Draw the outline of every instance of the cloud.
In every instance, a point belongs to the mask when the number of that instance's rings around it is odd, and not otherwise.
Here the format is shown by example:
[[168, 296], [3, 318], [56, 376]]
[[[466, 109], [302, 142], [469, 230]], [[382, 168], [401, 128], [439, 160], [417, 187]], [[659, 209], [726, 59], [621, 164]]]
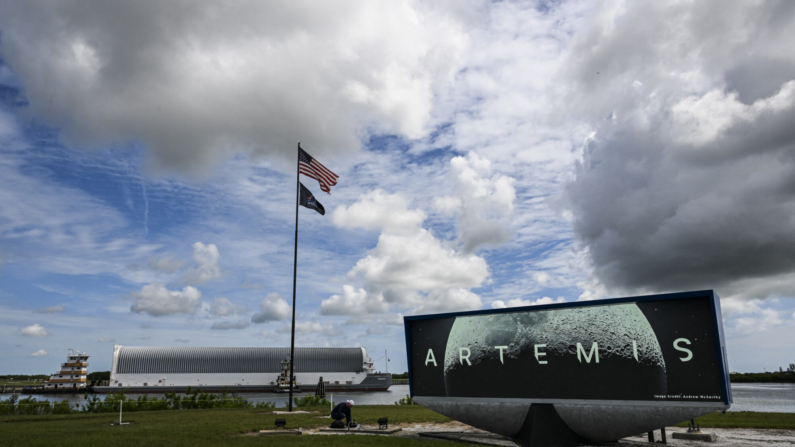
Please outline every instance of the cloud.
[[421, 229], [411, 236], [400, 236], [381, 233], [376, 247], [364, 258], [358, 261], [348, 274], [351, 279], [358, 278], [367, 283], [371, 292], [383, 293], [386, 302], [407, 305], [419, 303], [423, 299], [416, 295], [416, 291], [439, 292], [454, 289], [466, 289], [480, 286], [489, 275], [488, 266], [483, 258], [470, 254], [457, 253], [452, 249], [447, 248], [427, 230]]
[[549, 297], [543, 297], [536, 300], [527, 300], [519, 298], [508, 300], [507, 303], [501, 300], [497, 300], [492, 303], [491, 307], [495, 309], [501, 309], [506, 308], [528, 306], [562, 303], [567, 302], [565, 298], [559, 296], [556, 300]]
[[[582, 158], [565, 192], [577, 239], [593, 267], [594, 279], [614, 291], [647, 292], [712, 288], [725, 297], [761, 298], [791, 294], [795, 279], [795, 188], [791, 187], [795, 172], [795, 126], [795, 55], [788, 49], [795, 41], [789, 30], [795, 25], [795, 9], [775, 3], [748, 4], [729, 10], [703, 2], [671, 4], [627, 3], [624, 8], [600, 10], [591, 26], [579, 33], [561, 73], [572, 98], [560, 104], [591, 124], [593, 135], [582, 144]], [[661, 26], [678, 22], [678, 27]]]
[[55, 306], [47, 307], [39, 309], [35, 312], [38, 313], [46, 314], [53, 313], [60, 313], [64, 312], [64, 308], [65, 309], [63, 305], [57, 305]]
[[107, 337], [102, 337], [98, 339], [98, 342], [107, 343], [114, 343], [117, 341], [113, 338]]
[[152, 325], [146, 324], [142, 324], [141, 323], [140, 328], [145, 329], [152, 329], [153, 327]]
[[470, 152], [466, 157], [458, 156], [451, 159], [449, 175], [458, 197], [443, 196], [436, 199], [435, 207], [444, 214], [457, 214], [459, 237], [463, 245], [463, 253], [471, 253], [484, 245], [496, 246], [508, 241], [511, 233], [509, 229], [516, 195], [513, 178], [500, 174], [491, 175], [491, 162], [487, 159], [479, 157], [476, 153]]
[[51, 335], [51, 333], [45, 329], [45, 328], [38, 324], [35, 324], [28, 326], [17, 331], [22, 335], [32, 337], [45, 337]]
[[46, 350], [42, 349], [39, 350], [35, 352], [30, 355], [32, 357], [36, 357], [47, 356], [48, 354]]
[[776, 326], [782, 325], [784, 323], [779, 312], [773, 309], [765, 309], [760, 311], [757, 315], [738, 318], [734, 322], [734, 328], [741, 333], [764, 332]]
[[721, 299], [721, 309], [727, 326], [741, 333], [747, 334], [754, 332], [765, 332], [777, 326], [784, 324], [784, 320], [782, 317], [783, 312], [765, 306], [765, 302], [761, 299], [744, 299], [740, 297], [726, 299]]
[[271, 321], [278, 321], [290, 319], [292, 310], [291, 306], [287, 302], [282, 296], [275, 292], [267, 295], [259, 305], [261, 311], [252, 316], [251, 322], [256, 323], [263, 323]]
[[388, 194], [379, 188], [368, 193], [361, 195], [357, 201], [349, 207], [341, 206], [337, 207], [333, 213], [332, 220], [335, 225], [342, 228], [351, 229], [360, 228], [370, 230], [380, 230], [390, 233], [403, 234], [416, 231], [425, 219], [426, 215], [422, 210], [408, 210], [409, 202], [402, 194]]
[[382, 335], [388, 333], [389, 333], [390, 329], [389, 327], [377, 324], [372, 324], [370, 325], [369, 325], [366, 331], [367, 336], [368, 335]]
[[209, 313], [215, 316], [222, 316], [243, 315], [248, 313], [251, 311], [242, 306], [236, 305], [226, 298], [220, 297], [222, 298], [215, 298], [211, 304], [210, 303]]
[[351, 325], [370, 324], [376, 326], [382, 325], [393, 326], [404, 326], [403, 314], [400, 312], [395, 313], [383, 314], [366, 314], [362, 313], [353, 315], [345, 321], [344, 325]]
[[379, 320], [379, 324], [388, 325], [404, 326], [404, 317], [402, 313], [394, 313], [396, 314], [391, 314], [384, 317]]
[[202, 284], [208, 281], [222, 277], [220, 266], [217, 265], [220, 255], [216, 244], [205, 244], [197, 242], [193, 244], [194, 251], [193, 258], [198, 267], [185, 273], [182, 281], [187, 284]]
[[481, 308], [482, 304], [480, 296], [464, 288], [447, 288], [430, 291], [426, 296], [420, 296], [416, 297], [415, 306], [413, 310], [415, 314], [420, 314], [440, 312], [448, 312], [466, 310], [473, 310]]
[[240, 320], [234, 323], [227, 321], [219, 322], [215, 323], [211, 326], [211, 330], [241, 330], [249, 327], [249, 323], [244, 320]]
[[165, 168], [200, 169], [232, 152], [281, 153], [287, 161], [293, 152], [296, 134], [308, 148], [318, 148], [321, 154], [357, 149], [364, 129], [371, 127], [413, 138], [426, 135], [435, 93], [452, 81], [459, 59], [469, 42], [462, 26], [446, 8], [406, 0], [371, 4], [345, 0], [325, 2], [291, 2], [278, 5], [241, 0], [219, 4], [202, 0], [185, 9], [172, 4], [136, 3], [88, 7], [79, 1], [63, 1], [55, 5], [34, 1], [24, 8], [6, 7], [0, 21], [3, 30], [2, 57], [22, 79], [32, 115], [63, 130], [63, 138], [77, 148], [140, 141], [151, 149], [152, 157]]
[[[295, 332], [298, 334], [304, 334], [321, 333], [330, 336], [336, 335], [337, 331], [332, 324], [328, 324], [324, 325], [313, 321], [307, 321], [303, 322], [297, 322], [295, 325]], [[289, 334], [291, 331], [291, 324], [287, 324], [277, 328], [276, 333]]]
[[488, 265], [484, 259], [475, 255], [463, 253], [447, 247], [428, 230], [420, 227], [426, 215], [422, 210], [409, 210], [407, 201], [402, 195], [391, 195], [379, 190], [360, 196], [357, 202], [349, 207], [340, 207], [335, 210], [334, 224], [346, 228], [381, 229], [377, 245], [347, 273], [348, 280], [364, 284], [358, 289], [352, 285], [344, 285], [342, 294], [333, 295], [321, 302], [321, 315], [360, 315], [384, 313], [391, 307], [410, 309], [414, 312], [427, 312], [435, 310], [459, 310], [480, 308], [481, 302], [479, 296], [467, 290], [481, 285], [489, 276]]
[[475, 309], [481, 307], [480, 297], [466, 289], [480, 286], [489, 276], [488, 266], [484, 259], [474, 255], [466, 255], [445, 247], [427, 230], [421, 229], [411, 236], [380, 234], [378, 245], [354, 266], [348, 273], [348, 279], [361, 281], [367, 285], [366, 289], [355, 290], [353, 286], [343, 286], [343, 295], [335, 295], [321, 302], [321, 313], [332, 315], [352, 315], [368, 313], [384, 313], [391, 305], [402, 309], [413, 308], [417, 311]]
[[191, 286], [184, 287], [182, 291], [172, 291], [167, 289], [163, 283], [157, 282], [153, 282], [143, 287], [139, 292], [131, 293], [136, 302], [130, 309], [132, 312], [141, 313], [146, 313], [153, 316], [160, 316], [180, 314], [193, 314], [198, 310], [201, 305], [201, 292], [197, 289]]
[[190, 339], [184, 338], [178, 338], [174, 339], [174, 342], [181, 343], [189, 343], [190, 341]]
[[334, 295], [327, 299], [321, 301], [321, 315], [361, 315], [373, 313], [385, 313], [388, 309], [388, 305], [384, 300], [382, 295], [368, 298], [368, 293], [363, 289], [355, 290], [353, 286], [349, 285], [344, 285], [342, 294]]
[[[45, 271], [69, 275], [107, 273], [130, 274], [123, 266], [129, 264], [135, 254], [148, 251], [148, 247], [139, 245], [133, 238], [117, 237], [130, 227], [122, 213], [110, 204], [67, 182], [57, 181], [46, 173], [50, 170], [30, 158], [38, 158], [37, 152], [25, 141], [14, 141], [10, 143], [4, 140], [2, 144], [3, 150], [0, 166], [0, 215], [3, 220], [3, 252], [16, 246], [13, 253], [16, 262]], [[59, 150], [47, 148], [48, 157], [67, 158], [65, 162], [69, 168], [75, 167], [75, 161]], [[63, 289], [37, 285], [51, 292], [63, 294]], [[45, 256], [32, 256], [32, 252], [48, 254]], [[9, 246], [8, 241], [17, 241]], [[82, 171], [74, 175], [84, 175]]]
[[550, 276], [548, 273], [542, 272], [537, 272], [532, 275], [532, 277], [538, 284], [542, 286], [546, 286], [550, 280]]
[[166, 273], [171, 274], [173, 273], [184, 265], [184, 261], [174, 258], [170, 256], [164, 257], [151, 257], [147, 260], [147, 264], [150, 269], [157, 272], [162, 272]]

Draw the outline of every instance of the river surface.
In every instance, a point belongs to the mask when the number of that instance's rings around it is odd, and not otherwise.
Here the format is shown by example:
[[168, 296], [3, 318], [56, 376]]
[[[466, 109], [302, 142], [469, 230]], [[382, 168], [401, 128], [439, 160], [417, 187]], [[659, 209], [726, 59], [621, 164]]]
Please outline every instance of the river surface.
[[729, 411], [779, 412], [780, 413], [795, 413], [795, 384], [791, 383], [743, 383], [732, 385], [733, 405]]
[[[745, 383], [731, 385], [734, 403], [729, 411], [776, 412], [783, 413], [795, 413], [795, 384], [780, 384]], [[409, 385], [392, 385], [388, 391], [374, 392], [343, 392], [327, 395], [328, 399], [338, 403], [349, 399], [354, 400], [355, 404], [372, 405], [390, 405], [409, 394]], [[287, 396], [269, 393], [242, 393], [238, 395], [254, 402], [275, 402], [277, 407], [283, 407], [287, 405]], [[75, 395], [30, 395], [39, 400], [59, 401], [66, 400], [74, 404], [81, 404], [85, 402], [84, 394]], [[299, 398], [310, 393], [296, 394]], [[132, 394], [127, 397], [137, 398], [138, 394]], [[9, 395], [1, 395], [0, 399], [5, 399]], [[153, 393], [152, 397], [163, 397]], [[96, 395], [101, 398], [105, 395]]]

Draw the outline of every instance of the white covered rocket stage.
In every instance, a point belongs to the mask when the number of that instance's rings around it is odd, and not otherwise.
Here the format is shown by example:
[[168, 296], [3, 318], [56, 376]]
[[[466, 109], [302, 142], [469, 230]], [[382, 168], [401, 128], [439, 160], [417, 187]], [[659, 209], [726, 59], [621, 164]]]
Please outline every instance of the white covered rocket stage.
[[[289, 357], [289, 348], [196, 348], [174, 347], [131, 347], [115, 345], [109, 386], [94, 388], [95, 392], [106, 393], [122, 390], [128, 393], [151, 393], [184, 392], [189, 387], [207, 392], [235, 391], [240, 392], [278, 392], [281, 363]], [[350, 391], [385, 391], [393, 384], [389, 373], [374, 373], [373, 361], [366, 353], [365, 348], [295, 348], [295, 387], [304, 391], [313, 391], [322, 377], [327, 392], [343, 390]]]

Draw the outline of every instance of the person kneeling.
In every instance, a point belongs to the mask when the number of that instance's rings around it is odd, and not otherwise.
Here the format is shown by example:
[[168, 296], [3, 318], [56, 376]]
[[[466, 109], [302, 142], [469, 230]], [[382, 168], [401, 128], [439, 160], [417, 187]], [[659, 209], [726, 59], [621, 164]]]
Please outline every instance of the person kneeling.
[[[338, 404], [331, 412], [331, 416], [334, 420], [331, 425], [331, 428], [343, 428], [351, 422], [351, 412], [350, 408], [354, 405], [354, 400], [347, 400], [346, 402]], [[346, 419], [346, 423], [344, 425], [342, 422], [343, 417]]]

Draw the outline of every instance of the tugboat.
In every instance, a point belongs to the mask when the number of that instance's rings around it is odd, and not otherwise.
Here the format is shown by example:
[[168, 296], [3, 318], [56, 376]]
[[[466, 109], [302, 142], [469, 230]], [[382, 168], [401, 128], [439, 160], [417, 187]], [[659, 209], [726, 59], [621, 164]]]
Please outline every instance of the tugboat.
[[44, 390], [63, 390], [84, 391], [87, 386], [87, 360], [90, 356], [84, 352], [80, 352], [70, 348], [66, 363], [62, 363], [60, 371], [58, 373], [51, 375], [49, 379], [44, 382]]
[[[273, 391], [277, 393], [289, 393], [290, 387], [290, 361], [286, 359], [280, 362], [281, 370], [280, 374], [277, 378], [276, 386]], [[297, 385], [295, 381], [295, 376], [292, 376], [293, 388], [293, 393], [300, 393], [301, 391]]]
[[87, 359], [92, 356], [85, 353], [69, 348], [69, 354], [66, 358], [66, 363], [61, 363], [61, 370], [50, 376], [50, 378], [44, 381], [44, 386], [27, 386], [22, 389], [22, 394], [63, 394], [94, 393], [93, 386], [89, 386], [87, 382], [86, 370], [88, 367]]

